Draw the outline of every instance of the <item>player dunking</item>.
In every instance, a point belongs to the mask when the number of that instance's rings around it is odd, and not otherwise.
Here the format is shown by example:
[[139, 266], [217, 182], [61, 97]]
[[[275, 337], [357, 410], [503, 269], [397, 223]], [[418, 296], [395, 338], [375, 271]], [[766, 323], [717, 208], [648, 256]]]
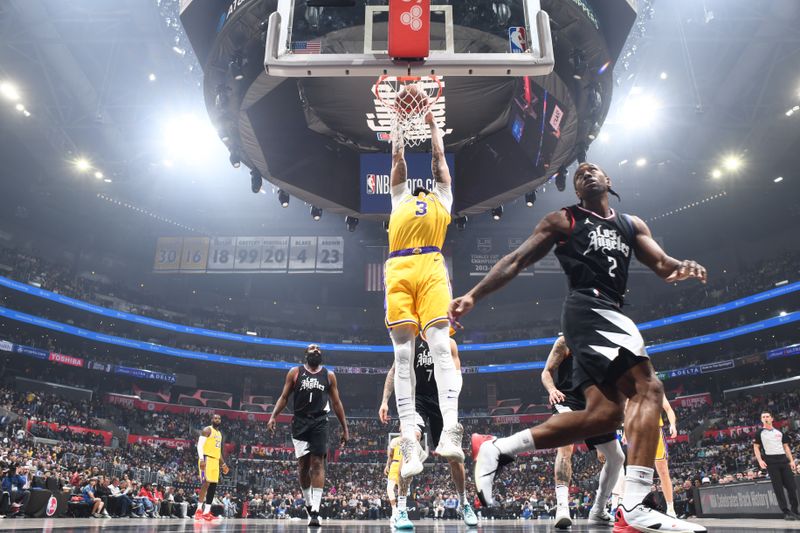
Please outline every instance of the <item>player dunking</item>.
[[197, 510], [194, 516], [195, 520], [215, 521], [219, 519], [210, 512], [219, 479], [220, 465], [224, 475], [229, 471], [223, 457], [223, 439], [219, 428], [221, 424], [221, 418], [219, 414], [214, 414], [211, 419], [211, 425], [203, 428], [197, 442], [197, 450], [199, 458], [198, 464], [200, 473], [201, 485]]
[[344, 409], [339, 396], [335, 374], [322, 366], [322, 352], [318, 345], [312, 343], [306, 350], [306, 364], [290, 369], [287, 374], [282, 392], [276, 403], [267, 428], [274, 434], [278, 416], [287, 405], [289, 395], [293, 394], [292, 438], [299, 465], [299, 477], [309, 519], [308, 526], [320, 527], [319, 513], [325, 477], [325, 459], [327, 455], [328, 419], [331, 403], [342, 428], [340, 442], [343, 447], [349, 439], [349, 434]]
[[[586, 402], [582, 391], [573, 384], [573, 359], [562, 335], [555, 342], [547, 359], [541, 377], [542, 382], [549, 395], [549, 400], [553, 408], [554, 415], [586, 409]], [[605, 459], [601, 472], [595, 501], [589, 513], [589, 523], [597, 525], [612, 525], [613, 519], [606, 510], [606, 504], [619, 475], [624, 461], [624, 455], [614, 431], [606, 434], [585, 439], [586, 446], [597, 450]], [[568, 504], [570, 482], [572, 475], [571, 460], [575, 444], [569, 444], [558, 448], [554, 470], [557, 503], [555, 521], [555, 528], [566, 529], [572, 525]]]
[[[498, 469], [519, 452], [562, 446], [593, 436], [611, 432], [624, 420], [630, 446], [623, 502], [617, 510], [614, 531], [620, 533], [639, 531], [707, 531], [702, 526], [678, 520], [641, 503], [651, 488], [663, 390], [644, 348], [644, 342], [634, 322], [621, 312], [631, 253], [668, 283], [697, 277], [705, 283], [707, 270], [692, 260], [679, 261], [667, 255], [652, 237], [648, 226], [639, 218], [618, 213], [609, 207], [608, 196], [612, 192], [610, 178], [595, 164], [581, 163], [574, 175], [573, 181], [580, 203], [546, 215], [523, 244], [498, 262], [486, 277], [465, 295], [451, 302], [450, 315], [453, 322], [470, 311], [477, 301], [505, 285], [527, 267], [544, 257], [555, 246], [555, 253], [569, 281], [570, 292], [563, 305], [562, 329], [574, 361], [573, 384], [583, 390], [587, 404], [585, 410], [562, 413], [533, 428], [502, 439], [489, 436], [473, 436], [473, 449], [477, 456], [474, 474], [479, 497], [487, 504], [493, 504], [492, 483]], [[624, 398], [629, 398], [628, 410], [624, 410]]]
[[[439, 405], [439, 398], [434, 366], [428, 343], [419, 338], [416, 343], [413, 364], [414, 395], [417, 424], [420, 437], [426, 426], [433, 446], [438, 446], [443, 427], [443, 419]], [[467, 526], [476, 526], [478, 521], [465, 490], [465, 472], [464, 463], [456, 458], [447, 458], [452, 478], [459, 496], [459, 509]], [[379, 418], [385, 425], [389, 420], [389, 414], [388, 403], [394, 387], [394, 366], [387, 374], [384, 386], [382, 401], [379, 410]], [[460, 373], [460, 362], [457, 343], [450, 338], [451, 355], [456, 368]], [[400, 509], [405, 510], [404, 504]]]
[[413, 476], [422, 471], [423, 466], [420, 460], [420, 446], [415, 437], [415, 406], [412, 380], [415, 337], [420, 332], [428, 341], [438, 388], [438, 396], [443, 422], [442, 436], [436, 451], [441, 456], [463, 462], [464, 454], [461, 445], [463, 429], [458, 422], [458, 399], [463, 380], [451, 357], [447, 308], [451, 295], [448, 274], [441, 251], [444, 241], [452, 204], [451, 177], [445, 158], [442, 135], [431, 112], [424, 117], [430, 129], [432, 149], [432, 174], [437, 184], [432, 192], [418, 186], [411, 195], [407, 188], [407, 170], [402, 139], [395, 137], [392, 147], [391, 194], [392, 210], [389, 226], [389, 257], [385, 265], [386, 325], [390, 332], [395, 358], [395, 393], [401, 428], [403, 461], [400, 472], [403, 477]]

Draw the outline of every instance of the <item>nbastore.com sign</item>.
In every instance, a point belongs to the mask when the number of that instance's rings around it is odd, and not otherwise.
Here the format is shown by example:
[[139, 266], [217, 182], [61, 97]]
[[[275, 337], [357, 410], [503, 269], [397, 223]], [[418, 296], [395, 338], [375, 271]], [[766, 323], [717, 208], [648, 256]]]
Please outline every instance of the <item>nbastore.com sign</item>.
[[[391, 210], [391, 154], [385, 153], [374, 153], [372, 154], [362, 154], [360, 164], [360, 182], [361, 202], [360, 213], [367, 214], [389, 214]], [[406, 159], [408, 175], [407, 183], [410, 191], [417, 187], [423, 187], [429, 190], [433, 189], [436, 183], [431, 171], [431, 155], [426, 153], [406, 153]], [[455, 175], [454, 158], [453, 154], [446, 154], [446, 158], [453, 181], [453, 190], [455, 190]]]

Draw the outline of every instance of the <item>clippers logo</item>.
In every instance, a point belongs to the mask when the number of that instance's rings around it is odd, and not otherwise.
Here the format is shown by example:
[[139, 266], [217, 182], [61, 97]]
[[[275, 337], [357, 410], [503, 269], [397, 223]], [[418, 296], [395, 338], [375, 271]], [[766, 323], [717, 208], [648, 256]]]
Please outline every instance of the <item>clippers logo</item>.
[[[396, 93], [388, 83], [383, 83], [378, 86], [377, 90], [381, 91], [381, 99], [373, 92], [375, 111], [366, 113], [367, 127], [376, 134], [378, 141], [391, 142], [392, 120], [392, 113], [381, 101], [395, 101]], [[445, 81], [444, 77], [439, 77], [442, 87], [442, 95], [430, 109], [441, 131], [443, 137], [449, 134], [454, 130], [446, 128], [446, 98], [444, 93]], [[430, 94], [439, 91], [436, 83], [429, 79], [422, 79], [420, 83], [424, 91]], [[410, 132], [406, 135], [408, 139], [417, 139], [422, 140], [430, 138], [430, 131], [426, 129], [418, 133]], [[393, 77], [387, 80], [394, 81]]]
[[54, 515], [57, 509], [58, 503], [57, 499], [51, 495], [47, 502], [46, 509], [46, 516], [50, 517]]
[[[423, 25], [421, 20], [423, 9], [418, 5], [413, 5], [409, 11], [402, 13], [400, 19], [402, 24], [410, 27], [412, 31], [420, 31]], [[421, 0], [417, 0], [417, 4], [419, 4]], [[412, 0], [404, 0], [408, 2]]]

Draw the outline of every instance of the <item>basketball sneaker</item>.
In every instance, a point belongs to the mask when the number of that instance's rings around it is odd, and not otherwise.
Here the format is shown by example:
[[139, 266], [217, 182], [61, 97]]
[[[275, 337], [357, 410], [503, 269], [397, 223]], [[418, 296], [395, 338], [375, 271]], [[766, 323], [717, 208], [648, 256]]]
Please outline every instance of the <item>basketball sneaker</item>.
[[394, 529], [396, 525], [397, 515], [397, 511], [393, 512], [389, 520], [389, 522], [390, 528]]
[[319, 518], [319, 513], [315, 512], [311, 512], [310, 514], [309, 512], [309, 517], [307, 525], [309, 527], [319, 527], [321, 526]]
[[513, 457], [508, 455], [502, 454], [494, 444], [496, 437], [491, 435], [487, 435], [473, 434], [471, 439], [473, 459], [475, 460], [474, 473], [474, 479], [479, 499], [484, 506], [489, 507], [493, 506], [495, 502], [493, 497], [492, 490], [493, 481], [497, 473], [505, 465], [514, 461]]
[[593, 506], [589, 512], [588, 521], [589, 525], [603, 525], [611, 528], [614, 524], [614, 518], [609, 514], [605, 508], [601, 508]]
[[440, 456], [446, 459], [455, 459], [460, 462], [463, 462], [465, 457], [462, 447], [463, 435], [463, 427], [460, 423], [445, 429], [443, 429], [440, 437], [440, 441], [436, 449], [436, 453]]
[[557, 506], [556, 510], [555, 519], [555, 529], [569, 529], [572, 525], [572, 520], [570, 516], [569, 507]]
[[636, 533], [640, 532], [651, 533], [671, 532], [676, 533], [706, 533], [707, 529], [703, 526], [675, 518], [640, 503], [628, 511], [621, 503], [617, 509], [613, 533]]
[[404, 438], [401, 441], [400, 445], [403, 461], [402, 461], [400, 473], [403, 478], [411, 477], [420, 473], [423, 469], [423, 465], [420, 459], [422, 452], [420, 444], [415, 440]]
[[202, 505], [200, 505], [194, 515], [194, 520], [196, 520], [201, 521], [199, 520], [204, 520], [203, 516]]
[[213, 515], [214, 514], [210, 512], [202, 514], [202, 519], [207, 522], [214, 523], [218, 523], [221, 521], [221, 517]]
[[461, 510], [464, 522], [469, 527], [474, 527], [478, 525], [478, 519], [472, 507], [469, 503], [464, 503]]
[[399, 510], [394, 524], [395, 529], [400, 530], [414, 530], [414, 525], [408, 517], [407, 510]]

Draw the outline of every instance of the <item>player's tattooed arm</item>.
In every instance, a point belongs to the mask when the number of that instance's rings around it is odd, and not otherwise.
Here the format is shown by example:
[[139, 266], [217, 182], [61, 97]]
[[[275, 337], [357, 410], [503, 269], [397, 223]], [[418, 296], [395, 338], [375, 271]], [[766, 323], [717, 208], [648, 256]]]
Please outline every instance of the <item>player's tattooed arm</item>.
[[390, 184], [392, 187], [406, 182], [407, 178], [407, 167], [404, 155], [404, 142], [400, 139], [394, 139], [392, 143], [392, 165], [390, 179]]
[[546, 256], [560, 237], [570, 234], [571, 226], [570, 220], [565, 212], [561, 210], [548, 214], [538, 223], [530, 237], [519, 247], [498, 261], [487, 275], [465, 295], [454, 300], [450, 303], [449, 316], [452, 322], [458, 326], [457, 319], [471, 310], [474, 305], [478, 300], [499, 289], [512, 280], [523, 270]]
[[287, 373], [283, 389], [280, 396], [276, 402], [273, 412], [268, 423], [268, 428], [271, 432], [275, 432], [275, 427], [278, 415], [281, 413], [288, 403], [288, 399], [292, 392], [297, 377], [298, 371], [297, 367], [293, 368]]
[[555, 381], [555, 377], [557, 370], [560, 365], [569, 354], [564, 337], [560, 336], [555, 342], [545, 363], [545, 366], [541, 374], [541, 381], [548, 393], [550, 404], [552, 405], [565, 401], [565, 396], [556, 386]]
[[432, 161], [431, 165], [432, 169], [432, 175], [436, 181], [449, 186], [451, 183], [451, 177], [446, 160], [442, 135], [441, 131], [436, 123], [435, 119], [432, 112], [428, 112], [425, 119], [429, 125], [431, 133]]
[[328, 370], [329, 388], [329, 395], [333, 409], [340, 423], [342, 430], [340, 440], [340, 444], [343, 448], [349, 439], [349, 433], [344, 408], [339, 395], [337, 380], [335, 374]]
[[680, 281], [692, 278], [699, 279], [702, 283], [706, 283], [707, 275], [706, 269], [695, 261], [691, 260], [678, 260], [668, 255], [653, 238], [649, 228], [639, 217], [631, 216], [631, 221], [636, 231], [634, 250], [637, 259], [651, 269], [660, 277], [668, 282]]

